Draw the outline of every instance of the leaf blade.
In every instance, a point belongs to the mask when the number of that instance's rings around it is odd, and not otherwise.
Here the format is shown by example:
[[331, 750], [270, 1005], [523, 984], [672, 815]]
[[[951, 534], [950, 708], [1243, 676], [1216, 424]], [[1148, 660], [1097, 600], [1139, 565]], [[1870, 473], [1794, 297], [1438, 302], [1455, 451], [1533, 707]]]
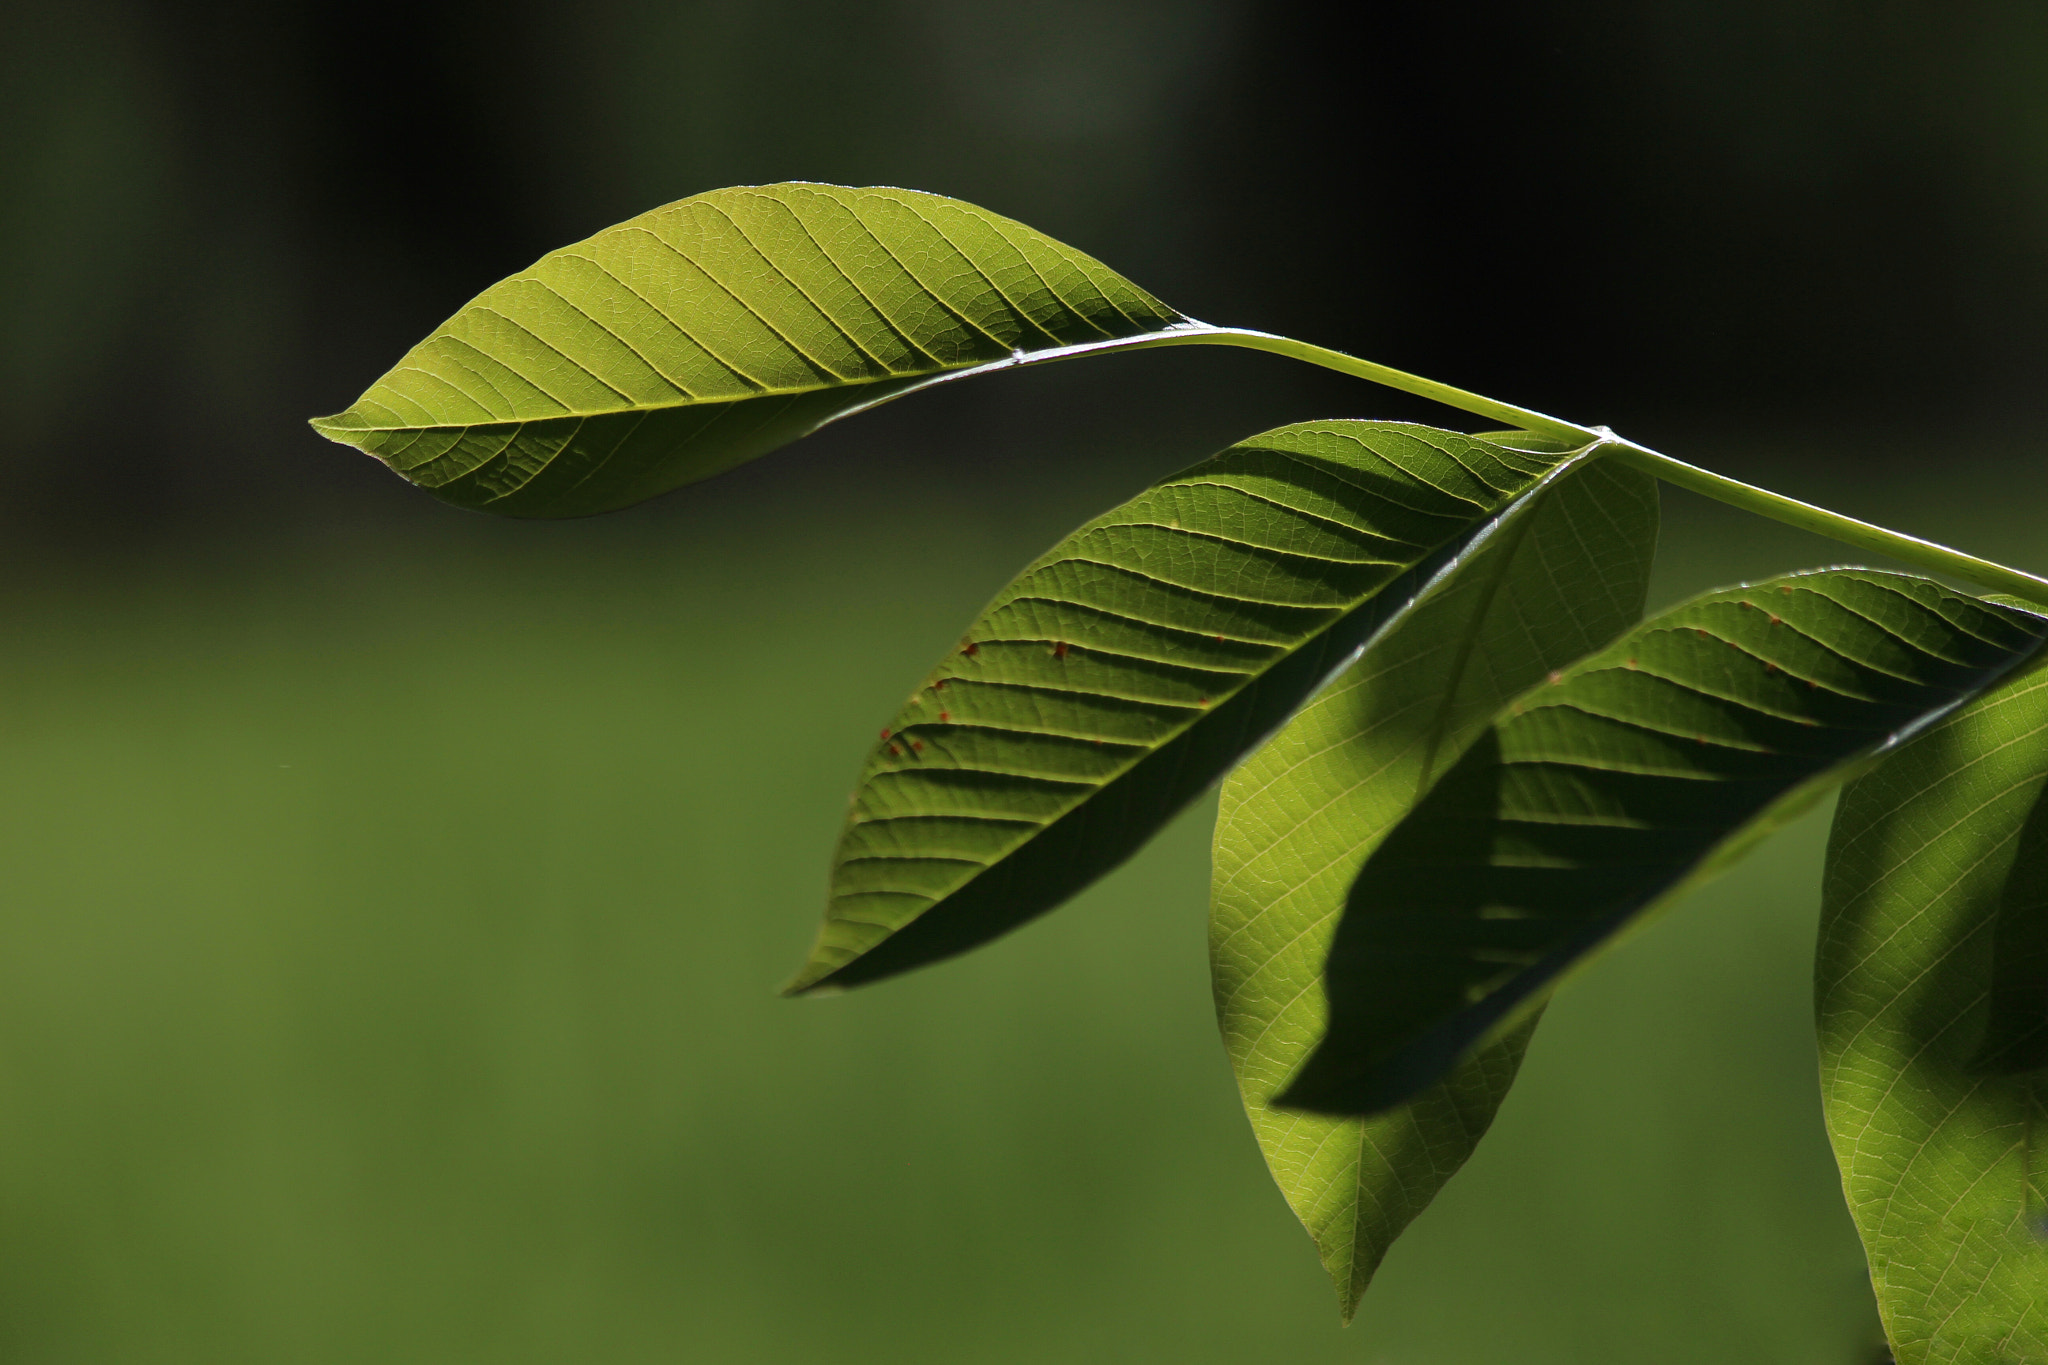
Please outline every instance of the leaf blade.
[[1234, 446], [1085, 525], [1025, 570], [981, 615], [961, 647], [925, 681], [870, 754], [835, 861], [832, 899], [818, 945], [788, 990], [867, 981], [961, 951], [1038, 915], [1115, 865], [1290, 714], [1507, 507], [1585, 455], [1518, 451], [1450, 432], [1398, 423], [1322, 422], [1283, 427]]
[[963, 375], [1201, 328], [1088, 256], [1009, 219], [946, 197], [883, 187], [853, 188], [796, 182], [715, 190], [658, 208], [557, 251], [483, 292], [416, 346], [346, 411], [311, 423], [323, 435], [367, 452], [447, 502], [514, 516], [573, 516], [614, 509], [722, 471], [871, 405]]
[[2048, 1086], [2041, 1073], [2044, 988], [2039, 969], [2048, 913], [2048, 675], [2034, 667], [1968, 705], [1849, 786], [1842, 797], [1830, 838], [1816, 966], [1816, 1001], [1824, 1108], [1851, 1212], [1864, 1243], [1886, 1332], [1901, 1363], [2031, 1360], [2048, 1352], [2048, 1246], [2044, 1248], [2041, 1137], [2048, 1129]]
[[1828, 569], [1707, 594], [1664, 614], [1514, 702], [1374, 854], [1353, 885], [1325, 972], [1332, 1017], [1328, 1034], [1280, 1102], [1325, 1113], [1372, 1113], [1398, 1103], [1432, 1082], [1478, 1042], [1510, 1026], [1588, 956], [1690, 886], [1712, 875], [1882, 751], [1945, 714], [2039, 650], [2048, 622], [1907, 575]]
[[1491, 1045], [1397, 1113], [1371, 1119], [1326, 1117], [1276, 1109], [1270, 1103], [1322, 1032], [1321, 966], [1349, 884], [1373, 847], [1503, 704], [1533, 681], [1606, 643], [1640, 617], [1658, 525], [1655, 480], [1610, 462], [1593, 462], [1519, 505], [1514, 532], [1496, 536], [1227, 780], [1217, 820], [1210, 954], [1219, 1020], [1246, 1111], [1275, 1180], [1316, 1244], [1347, 1321], [1391, 1243], [1472, 1153], [1513, 1080], [1529, 1030]]

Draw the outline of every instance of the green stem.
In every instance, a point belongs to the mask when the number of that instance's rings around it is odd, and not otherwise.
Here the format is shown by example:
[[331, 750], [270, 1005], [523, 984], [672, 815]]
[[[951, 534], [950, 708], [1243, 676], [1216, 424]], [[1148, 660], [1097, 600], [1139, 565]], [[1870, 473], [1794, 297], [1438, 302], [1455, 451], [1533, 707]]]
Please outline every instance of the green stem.
[[1701, 469], [1603, 431], [1610, 439], [1609, 456], [1676, 485], [1739, 508], [1866, 550], [1887, 555], [1927, 570], [1946, 574], [2048, 607], [2048, 580], [1935, 543], [1877, 526]]
[[1320, 346], [1254, 330], [1204, 327], [1155, 335], [1154, 344], [1224, 344], [1278, 354], [1391, 387], [1549, 437], [1584, 443], [1598, 439], [1599, 433], [1555, 417], [1502, 402]]
[[1159, 339], [1162, 344], [1227, 344], [1279, 354], [1378, 383], [1553, 438], [1601, 444], [1609, 456], [1673, 484], [1736, 507], [1866, 550], [1884, 554], [1928, 571], [1944, 573], [2048, 608], [2048, 580], [1916, 537], [1905, 535], [1698, 468], [1617, 436], [1604, 427], [1589, 428], [1291, 338], [1242, 329], [1202, 327]]

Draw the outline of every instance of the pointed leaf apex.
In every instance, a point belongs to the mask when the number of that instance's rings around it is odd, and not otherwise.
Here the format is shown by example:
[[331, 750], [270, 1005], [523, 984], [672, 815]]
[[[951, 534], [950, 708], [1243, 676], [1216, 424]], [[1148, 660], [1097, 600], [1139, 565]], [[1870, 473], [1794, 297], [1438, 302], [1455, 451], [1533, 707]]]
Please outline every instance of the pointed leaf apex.
[[828, 981], [836, 964], [821, 960], [815, 949], [797, 972], [779, 988], [778, 993], [783, 998], [811, 997], [837, 993], [845, 988]]
[[345, 445], [376, 457], [376, 453], [362, 434], [362, 428], [353, 409], [340, 413], [308, 419], [308, 425], [321, 436], [336, 443]]

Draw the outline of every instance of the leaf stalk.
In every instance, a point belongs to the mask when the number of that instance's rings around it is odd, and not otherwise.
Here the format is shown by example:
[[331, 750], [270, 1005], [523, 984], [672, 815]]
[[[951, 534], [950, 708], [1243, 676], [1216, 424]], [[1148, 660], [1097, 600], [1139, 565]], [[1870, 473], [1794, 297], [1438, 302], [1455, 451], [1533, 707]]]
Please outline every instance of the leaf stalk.
[[1610, 456], [1671, 483], [1725, 503], [1862, 549], [1889, 556], [1929, 571], [1942, 573], [2048, 607], [2048, 580], [1920, 538], [1900, 533], [1702, 469], [1597, 428], [1607, 442]]
[[1225, 344], [1281, 355], [1407, 392], [1548, 437], [1585, 444], [1599, 439], [1599, 433], [1559, 418], [1503, 402], [1324, 347], [1256, 330], [1202, 326], [1155, 335], [1152, 344]]

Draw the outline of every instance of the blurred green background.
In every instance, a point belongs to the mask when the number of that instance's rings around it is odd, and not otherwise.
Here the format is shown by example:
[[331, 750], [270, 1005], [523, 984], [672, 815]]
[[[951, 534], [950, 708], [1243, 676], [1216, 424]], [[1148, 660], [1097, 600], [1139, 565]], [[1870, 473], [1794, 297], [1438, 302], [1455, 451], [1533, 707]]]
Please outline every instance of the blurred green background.
[[[1211, 1020], [1203, 962], [1204, 810], [1073, 906], [976, 956], [849, 997], [790, 1003], [771, 994], [809, 940], [844, 794], [871, 733], [990, 592], [1055, 535], [1152, 479], [1260, 427], [1305, 416], [1441, 416], [1399, 397], [1207, 348], [1014, 374], [897, 404], [674, 499], [590, 523], [502, 524], [446, 510], [308, 431], [472, 292], [549, 248], [646, 207], [718, 184], [792, 177], [908, 184], [979, 200], [1088, 248], [1197, 316], [1294, 332], [1628, 433], [1695, 461], [2041, 571], [2048, 244], [2048, 11], [2020, 1], [1931, 7], [1809, 0], [1413, 7], [1149, 0], [1079, 3], [317, 3], [79, 1], [0, 14], [0, 565], [0, 868], [0, 1357], [10, 1362], [874, 1361], [1865, 1362], [1874, 1315], [1820, 1128], [1806, 993], [1822, 816], [1797, 828], [1577, 982], [1552, 1010], [1495, 1133], [1395, 1253], [1348, 1331], [1245, 1131]], [[1672, 494], [1657, 598], [1848, 553]]]

